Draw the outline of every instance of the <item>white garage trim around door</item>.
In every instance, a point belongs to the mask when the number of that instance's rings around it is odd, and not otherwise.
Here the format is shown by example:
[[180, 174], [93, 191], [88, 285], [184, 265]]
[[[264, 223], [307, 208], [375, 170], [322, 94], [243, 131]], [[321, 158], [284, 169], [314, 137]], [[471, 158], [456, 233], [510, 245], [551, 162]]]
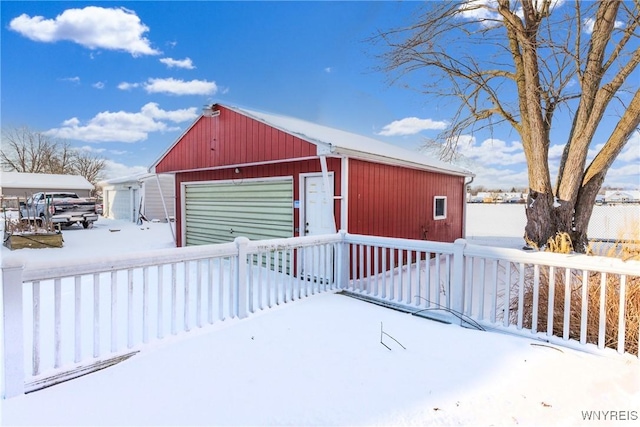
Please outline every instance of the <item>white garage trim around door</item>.
[[284, 177], [196, 182], [189, 182], [181, 184], [182, 202], [182, 246], [230, 242], [241, 235], [252, 240], [292, 237], [294, 232], [293, 210], [293, 176]]

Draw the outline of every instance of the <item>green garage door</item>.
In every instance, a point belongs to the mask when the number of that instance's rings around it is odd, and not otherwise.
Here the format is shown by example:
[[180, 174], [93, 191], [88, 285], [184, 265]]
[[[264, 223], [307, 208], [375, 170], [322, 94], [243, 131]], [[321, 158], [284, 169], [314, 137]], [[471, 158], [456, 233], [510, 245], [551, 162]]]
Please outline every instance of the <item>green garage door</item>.
[[185, 189], [185, 245], [194, 245], [229, 242], [240, 236], [254, 240], [289, 237], [293, 237], [293, 178], [262, 181], [258, 180], [243, 181], [239, 183], [230, 182], [198, 184], [186, 184]]

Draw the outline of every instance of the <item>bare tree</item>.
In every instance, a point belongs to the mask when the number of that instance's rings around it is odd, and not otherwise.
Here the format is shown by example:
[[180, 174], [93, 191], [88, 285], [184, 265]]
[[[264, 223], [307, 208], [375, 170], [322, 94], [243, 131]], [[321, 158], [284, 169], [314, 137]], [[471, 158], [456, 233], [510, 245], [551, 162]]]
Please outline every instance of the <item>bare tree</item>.
[[35, 132], [26, 127], [17, 128], [2, 129], [2, 148], [0, 151], [0, 157], [3, 169], [20, 172], [35, 173], [46, 173], [50, 172], [50, 166], [58, 147], [57, 143], [47, 136], [39, 132]]
[[73, 147], [67, 142], [61, 142], [39, 132], [31, 130], [27, 127], [18, 128], [2, 129], [2, 144], [0, 152], [0, 159], [3, 170], [32, 173], [71, 174], [83, 176], [95, 186], [106, 166], [106, 160], [98, 155], [81, 151]]
[[77, 157], [77, 150], [72, 147], [68, 142], [57, 143], [57, 148], [54, 156], [50, 160], [48, 171], [49, 173], [60, 174], [75, 174], [74, 169], [75, 158]]
[[102, 173], [106, 166], [106, 160], [101, 156], [81, 151], [76, 151], [73, 162], [73, 173], [84, 177], [94, 185], [102, 178]]
[[[597, 194], [610, 167], [640, 123], [640, 95], [636, 70], [640, 62], [639, 31], [640, 1], [603, 0], [598, 2], [563, 3], [556, 0], [474, 0], [468, 1], [428, 2], [419, 22], [411, 26], [381, 33], [374, 39], [386, 45], [383, 69], [396, 80], [425, 71], [429, 73], [420, 91], [453, 102], [457, 109], [452, 125], [440, 138], [450, 157], [462, 135], [483, 129], [492, 130], [498, 125], [509, 124], [521, 137], [528, 168], [529, 193], [525, 239], [541, 248], [558, 232], [568, 232], [577, 250], [585, 250], [587, 241], [587, 228]], [[552, 181], [549, 163], [550, 134], [557, 131], [552, 122], [558, 110], [573, 117], [571, 128], [567, 135], [555, 185]], [[588, 165], [589, 148], [594, 149], [597, 142], [605, 142]], [[612, 127], [603, 126], [603, 117], [615, 121]]]

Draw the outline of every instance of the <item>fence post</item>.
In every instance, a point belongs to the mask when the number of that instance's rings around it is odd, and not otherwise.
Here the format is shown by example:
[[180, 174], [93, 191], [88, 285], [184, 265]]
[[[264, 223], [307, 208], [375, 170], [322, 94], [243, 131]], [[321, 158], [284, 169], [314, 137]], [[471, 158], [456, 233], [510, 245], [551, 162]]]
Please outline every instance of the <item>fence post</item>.
[[247, 318], [247, 309], [248, 301], [247, 297], [248, 293], [248, 286], [249, 286], [247, 274], [247, 246], [250, 241], [247, 237], [238, 237], [234, 240], [238, 250], [236, 274], [236, 282], [237, 304], [238, 304], [237, 311], [238, 318]]
[[451, 286], [450, 292], [452, 300], [451, 303], [451, 309], [456, 313], [463, 314], [464, 306], [464, 293], [465, 275], [464, 250], [467, 244], [465, 239], [456, 239], [454, 243], [453, 258], [453, 268]]
[[348, 278], [348, 259], [346, 255], [348, 253], [346, 239], [347, 232], [345, 230], [341, 229], [338, 233], [340, 237], [340, 242], [338, 246], [337, 262], [338, 264], [337, 272], [338, 282], [338, 289], [343, 289], [347, 288]]
[[2, 365], [4, 390], [3, 391], [3, 398], [8, 398], [24, 394], [25, 369], [24, 362], [23, 319], [23, 290], [22, 275], [24, 267], [22, 260], [6, 260], [2, 266], [2, 282], [3, 320], [2, 324], [3, 342], [3, 356]]

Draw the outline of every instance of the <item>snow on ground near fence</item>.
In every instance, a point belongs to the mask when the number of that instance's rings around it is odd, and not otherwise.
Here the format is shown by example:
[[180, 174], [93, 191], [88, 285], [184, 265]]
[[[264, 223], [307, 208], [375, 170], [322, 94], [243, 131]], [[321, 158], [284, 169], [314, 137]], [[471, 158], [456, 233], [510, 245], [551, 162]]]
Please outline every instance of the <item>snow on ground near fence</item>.
[[[328, 425], [491, 425], [584, 425], [583, 417], [610, 417], [613, 409], [618, 419], [640, 420], [640, 367], [637, 360], [596, 356], [511, 336], [465, 329], [430, 321], [329, 293], [256, 314], [245, 320], [225, 320], [199, 333], [170, 338], [116, 366], [41, 391], [1, 402], [2, 425]], [[1, 255], [53, 260], [79, 256], [90, 260], [114, 254], [174, 246], [168, 224], [134, 224], [101, 219], [92, 230], [74, 229], [64, 230], [65, 248], [10, 251], [3, 247]], [[467, 230], [471, 242], [522, 247], [523, 206], [469, 205]], [[384, 342], [391, 350], [380, 344], [382, 326]]]
[[[138, 355], [113, 367], [40, 391], [3, 402], [3, 424], [12, 425], [445, 425], [580, 425], [587, 411], [628, 410], [627, 418], [640, 413], [639, 371], [637, 363], [545, 346], [529, 340], [433, 322], [334, 294], [323, 294], [238, 321], [222, 322], [211, 331]], [[381, 344], [381, 327], [386, 334], [382, 338], [391, 351]]]

